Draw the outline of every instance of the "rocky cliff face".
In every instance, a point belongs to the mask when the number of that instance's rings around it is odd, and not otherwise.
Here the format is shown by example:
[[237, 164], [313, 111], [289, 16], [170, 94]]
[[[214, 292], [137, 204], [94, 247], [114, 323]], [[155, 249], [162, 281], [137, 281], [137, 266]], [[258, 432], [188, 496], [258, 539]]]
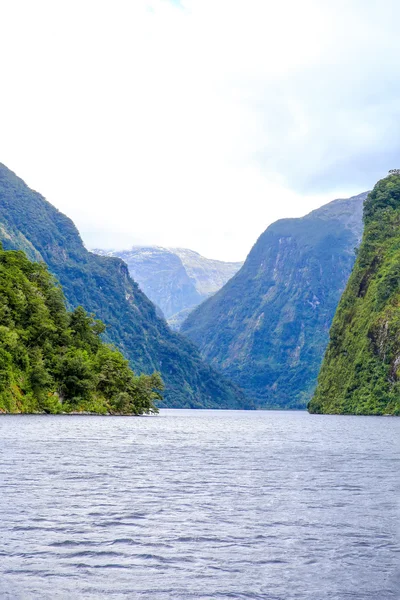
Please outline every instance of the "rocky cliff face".
[[175, 329], [179, 329], [180, 324], [185, 316], [196, 306], [205, 299], [219, 290], [241, 267], [242, 263], [232, 263], [208, 259], [189, 249], [153, 247], [133, 247], [129, 250], [121, 251], [105, 251], [97, 249], [93, 251], [99, 254], [118, 257], [124, 260], [128, 266], [131, 275], [139, 285], [143, 291], [161, 310], [171, 326]]
[[225, 285], [226, 282], [234, 276], [244, 263], [242, 262], [227, 262], [216, 260], [206, 258], [191, 250], [182, 248], [171, 248], [172, 252], [179, 257], [189, 277], [193, 283], [197, 291], [204, 298], [214, 294]]
[[160, 371], [166, 385], [164, 405], [175, 407], [237, 408], [243, 406], [243, 398], [239, 391], [211, 368], [203, 362], [197, 350], [187, 339], [170, 331], [164, 320], [157, 316], [155, 307], [130, 277], [126, 264], [118, 258], [99, 256], [86, 250], [75, 226], [71, 220], [56, 209], [39, 194], [28, 188], [24, 182], [0, 163], [0, 239], [5, 249], [23, 249], [31, 260], [43, 260], [61, 283], [70, 309], [82, 304], [86, 310], [102, 320], [107, 326], [106, 339], [116, 345], [126, 356], [137, 373]]
[[328, 333], [337, 304], [351, 271], [355, 258], [354, 247], [358, 245], [362, 231], [362, 208], [366, 193], [346, 200], [336, 200], [300, 219], [284, 219], [273, 224], [261, 235], [241, 269], [219, 292], [194, 310], [182, 324], [181, 331], [199, 346], [203, 355], [214, 366], [240, 384], [259, 407], [281, 407], [304, 408], [314, 389], [318, 372], [328, 340]]
[[322, 366], [315, 394], [309, 405], [310, 412], [320, 413], [371, 414], [400, 414], [400, 177], [400, 172], [389, 176], [377, 183], [364, 205], [364, 235], [350, 279], [338, 306], [330, 333], [330, 341]]

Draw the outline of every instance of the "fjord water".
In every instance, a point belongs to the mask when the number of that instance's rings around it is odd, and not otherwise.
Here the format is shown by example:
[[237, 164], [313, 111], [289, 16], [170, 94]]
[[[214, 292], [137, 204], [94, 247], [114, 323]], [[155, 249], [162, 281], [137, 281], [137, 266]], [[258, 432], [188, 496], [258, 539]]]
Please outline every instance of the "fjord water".
[[0, 599], [108, 598], [162, 600], [218, 599], [309, 600], [386, 600], [400, 597], [400, 563], [399, 489], [400, 419], [375, 417], [311, 416], [303, 412], [266, 412], [165, 410], [155, 417], [39, 416], [4, 416], [0, 418], [1, 453], [0, 506]]

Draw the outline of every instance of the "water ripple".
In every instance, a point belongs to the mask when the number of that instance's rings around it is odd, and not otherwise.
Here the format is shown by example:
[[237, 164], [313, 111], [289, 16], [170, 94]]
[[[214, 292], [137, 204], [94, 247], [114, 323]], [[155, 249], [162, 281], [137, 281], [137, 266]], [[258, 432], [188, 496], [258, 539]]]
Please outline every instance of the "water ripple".
[[59, 416], [0, 417], [2, 456], [0, 471], [0, 598], [4, 600], [136, 599], [150, 600], [400, 600], [400, 521], [398, 461], [400, 456], [400, 419], [310, 416], [300, 412], [163, 411], [159, 417], [144, 419]]

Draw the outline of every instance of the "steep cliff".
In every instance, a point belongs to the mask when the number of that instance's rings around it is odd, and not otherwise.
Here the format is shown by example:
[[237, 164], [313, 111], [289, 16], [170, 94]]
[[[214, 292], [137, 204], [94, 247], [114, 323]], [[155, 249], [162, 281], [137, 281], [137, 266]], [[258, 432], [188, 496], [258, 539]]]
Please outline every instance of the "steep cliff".
[[316, 392], [309, 405], [310, 412], [318, 413], [373, 414], [400, 414], [400, 171], [378, 182], [366, 200], [364, 208], [364, 235], [350, 279], [338, 306], [330, 333], [330, 340], [318, 380]]
[[358, 245], [362, 232], [362, 208], [366, 193], [346, 200], [336, 200], [302, 218], [281, 220], [271, 225], [259, 238], [241, 269], [216, 295], [207, 300], [192, 312], [182, 325], [181, 331], [199, 346], [203, 356], [213, 365], [242, 386], [260, 407], [304, 408], [314, 389], [318, 372], [328, 340], [328, 333], [335, 310], [352, 268], [355, 258], [354, 247]]

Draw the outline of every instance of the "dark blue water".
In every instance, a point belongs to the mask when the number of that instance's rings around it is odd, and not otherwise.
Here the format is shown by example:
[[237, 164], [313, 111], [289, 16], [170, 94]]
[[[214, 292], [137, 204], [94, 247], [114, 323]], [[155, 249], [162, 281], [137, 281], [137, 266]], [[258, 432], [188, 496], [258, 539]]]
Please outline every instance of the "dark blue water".
[[400, 418], [312, 416], [299, 412], [164, 411], [157, 417], [27, 416], [0, 417], [1, 461], [0, 496], [0, 597], [7, 599], [89, 599], [108, 598], [162, 600], [218, 599], [309, 600], [383, 600], [400, 598], [400, 499], [399, 490]]

